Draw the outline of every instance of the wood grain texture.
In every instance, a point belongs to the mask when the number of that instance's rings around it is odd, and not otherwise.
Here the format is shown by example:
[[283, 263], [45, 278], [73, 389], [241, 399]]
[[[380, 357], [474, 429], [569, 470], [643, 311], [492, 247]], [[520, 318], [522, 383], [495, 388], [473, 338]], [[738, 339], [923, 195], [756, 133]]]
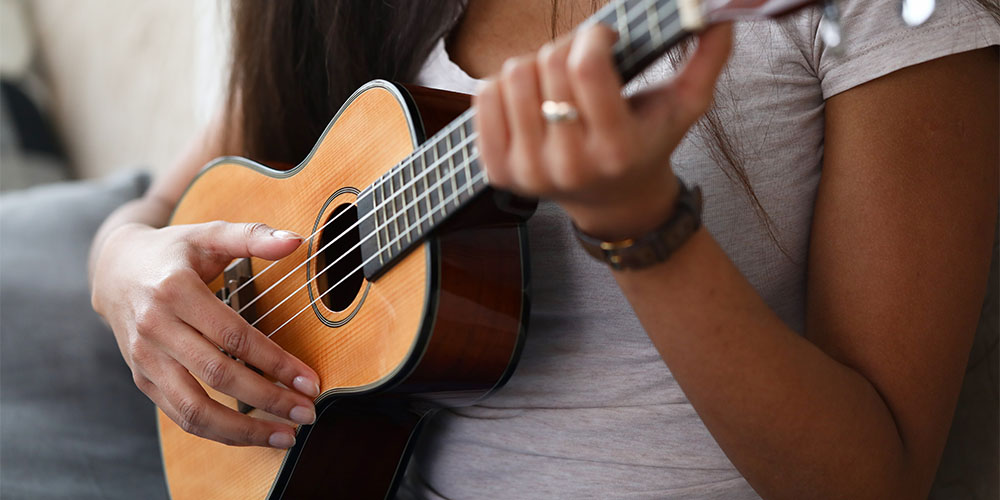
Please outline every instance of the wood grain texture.
[[[212, 164], [189, 186], [170, 223], [181, 224], [218, 220], [233, 222], [263, 222], [271, 226], [309, 235], [321, 210], [331, 194], [346, 185], [362, 189], [412, 151], [415, 137], [406, 113], [397, 96], [385, 88], [373, 87], [358, 95], [335, 120], [309, 158], [293, 171], [295, 175], [279, 178], [266, 175], [235, 159]], [[342, 327], [332, 328], [320, 322], [313, 311], [308, 309], [274, 335], [273, 340], [319, 372], [322, 392], [364, 390], [391, 376], [407, 358], [420, 330], [428, 281], [426, 246], [418, 246], [387, 274], [371, 285], [367, 298], [355, 317]], [[254, 447], [230, 447], [189, 435], [159, 411], [162, 454], [171, 495], [176, 500], [205, 498], [208, 491], [212, 498], [265, 499], [285, 456], [285, 451]], [[295, 290], [307, 280], [305, 266], [258, 301], [258, 312], [264, 313], [287, 296], [293, 297], [257, 325], [264, 334], [269, 333], [298, 311], [308, 306], [309, 297], [305, 290]], [[273, 268], [257, 277], [256, 290], [264, 291], [308, 257], [306, 244]], [[207, 393], [222, 403], [235, 409], [235, 400], [206, 387]], [[270, 263], [253, 258], [253, 269], [258, 272]], [[264, 418], [263, 412], [253, 411], [251, 415]]]

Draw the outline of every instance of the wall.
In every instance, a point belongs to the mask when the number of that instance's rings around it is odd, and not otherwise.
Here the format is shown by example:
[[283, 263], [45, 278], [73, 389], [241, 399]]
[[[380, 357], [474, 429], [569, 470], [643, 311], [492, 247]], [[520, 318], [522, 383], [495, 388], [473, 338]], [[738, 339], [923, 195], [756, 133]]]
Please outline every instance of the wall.
[[160, 171], [168, 167], [219, 106], [226, 58], [227, 6], [223, 0], [104, 0], [94, 1], [54, 0], [32, 0], [30, 4], [32, 22], [36, 30], [41, 68], [50, 88], [52, 108], [59, 132], [67, 148], [77, 174], [82, 177], [102, 176], [116, 169], [142, 167]]

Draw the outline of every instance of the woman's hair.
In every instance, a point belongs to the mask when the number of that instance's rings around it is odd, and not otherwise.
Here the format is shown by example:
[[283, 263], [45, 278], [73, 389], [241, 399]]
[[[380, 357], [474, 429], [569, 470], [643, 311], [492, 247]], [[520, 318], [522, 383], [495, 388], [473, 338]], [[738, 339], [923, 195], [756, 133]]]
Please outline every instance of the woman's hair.
[[[234, 152], [267, 163], [296, 164], [306, 156], [330, 120], [353, 92], [366, 82], [377, 78], [402, 82], [412, 82], [438, 39], [450, 30], [464, 11], [467, 0], [390, 0], [368, 1], [314, 0], [233, 0], [233, 55], [227, 106], [241, 136], [235, 143], [243, 144], [243, 151]], [[710, 144], [709, 155], [730, 179], [741, 186], [772, 239], [783, 252], [774, 225], [754, 193], [736, 142], [726, 133], [721, 120], [713, 108], [696, 127]], [[974, 0], [999, 20], [1000, 8], [995, 0]], [[687, 51], [684, 44], [669, 53], [673, 64], [679, 64]], [[551, 28], [555, 37], [557, 0], [552, 0]]]
[[437, 40], [449, 30], [464, 8], [464, 0], [341, 1], [325, 0], [233, 0], [233, 55], [227, 106], [236, 122], [243, 150], [236, 153], [265, 162], [296, 164], [306, 156], [328, 123], [351, 94], [366, 82], [377, 78], [412, 83]]

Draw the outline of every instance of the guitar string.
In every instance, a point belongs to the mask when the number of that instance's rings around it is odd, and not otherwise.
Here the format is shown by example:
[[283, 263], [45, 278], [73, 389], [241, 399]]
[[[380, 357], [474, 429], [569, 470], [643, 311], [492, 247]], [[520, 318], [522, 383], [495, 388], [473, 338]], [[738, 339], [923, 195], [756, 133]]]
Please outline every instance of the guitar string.
[[[314, 252], [281, 278], [246, 304], [236, 312], [241, 313], [251, 306], [258, 300], [309, 262], [318, 257], [324, 250], [349, 233], [375, 212], [374, 208], [370, 213], [362, 217], [356, 222], [325, 245]], [[426, 195], [421, 194], [402, 208], [403, 212], [417, 205], [420, 201], [425, 200], [428, 207], [432, 188], [437, 188], [456, 177], [459, 172], [455, 169], [451, 173], [439, 174], [439, 180], [427, 188]], [[450, 157], [452, 153], [466, 146], [478, 137], [477, 133], [473, 133], [424, 171], [404, 186], [403, 190], [431, 171]], [[395, 215], [392, 217], [388, 217], [384, 223], [353, 247], [347, 251], [328, 266], [332, 266], [348, 255], [355, 249], [383, 229], [387, 228], [390, 223], [398, 222], [399, 216]], [[262, 319], [290, 297], [286, 297], [257, 320]], [[391, 201], [394, 206], [397, 196], [394, 195], [383, 203], [380, 207]], [[431, 214], [442, 207], [438, 206], [428, 212]], [[379, 254], [385, 249], [380, 248]], [[355, 206], [356, 201], [349, 206]]]
[[[336, 283], [314, 299], [270, 333], [266, 335], [269, 338], [275, 334], [301, 314], [312, 307], [318, 301], [324, 296], [338, 286], [347, 279], [354, 273], [360, 270], [377, 255], [373, 255], [367, 259], [358, 267], [351, 271]], [[462, 187], [467, 187], [484, 178], [484, 170], [478, 174], [468, 183]], [[449, 196], [447, 200], [443, 200], [439, 207], [451, 202], [453, 198], [460, 194], [460, 190]], [[426, 214], [418, 223], [422, 222], [427, 216]], [[310, 282], [315, 281], [316, 277], [308, 281]], [[402, 235], [398, 235], [395, 239], [399, 239]]]
[[[623, 66], [629, 66], [647, 56], [656, 50], [658, 46], [663, 44], [662, 35], [658, 35], [659, 40], [655, 40], [652, 33], [647, 26], [646, 32], [650, 34], [650, 38], [628, 55], [627, 59], [623, 60]], [[680, 27], [681, 23], [678, 9], [674, 8], [673, 12], [668, 13], [668, 17], [673, 18], [671, 23], [661, 28], [662, 20], [658, 21], [656, 25], [658, 33], [662, 30], [673, 30]], [[664, 4], [664, 7], [676, 7], [676, 2], [672, 1]], [[659, 7], [656, 11], [656, 16], [660, 15]], [[652, 47], [648, 46], [652, 43]], [[640, 37], [645, 33], [639, 35]], [[647, 14], [647, 20], [649, 19]]]
[[[384, 174], [360, 193], [358, 199], [371, 188], [372, 194], [376, 188], [380, 188], [391, 179], [391, 175], [404, 167], [413, 165], [417, 159], [430, 150], [432, 146], [436, 148], [443, 140], [439, 138], [432, 144], [429, 140], [418, 146], [408, 157]], [[454, 149], [446, 153], [445, 157], [440, 158], [428, 168], [425, 164], [425, 170], [405, 185], [401, 187], [399, 195], [413, 183], [439, 165], [454, 151]], [[430, 139], [442, 135], [449, 135], [466, 122], [462, 119], [468, 110]], [[273, 262], [235, 289], [230, 295], [234, 295], [253, 282], [258, 277], [281, 261], [280, 259]], [[302, 241], [311, 240], [329, 225], [342, 215], [348, 212], [345, 209], [320, 227]], [[391, 202], [395, 202], [396, 193], [386, 199], [378, 206], [373, 206], [373, 210], [366, 217]], [[346, 207], [348, 208], [356, 206], [357, 199]], [[276, 283], [279, 283], [289, 276], [287, 274]], [[327, 246], [333, 243], [332, 240]], [[297, 268], [288, 273], [294, 272]], [[250, 305], [249, 302], [244, 308]], [[300, 266], [306, 263], [304, 261]]]
[[[374, 214], [377, 209], [383, 207], [391, 202], [395, 206], [396, 199], [405, 195], [405, 190], [409, 188], [414, 183], [428, 174], [446, 160], [451, 160], [450, 156], [454, 152], [462, 148], [478, 136], [474, 131], [468, 138], [442, 156], [430, 167], [425, 167], [422, 173], [416, 176], [400, 188], [399, 192], [386, 199], [357, 222], [297, 266], [266, 290], [254, 298], [247, 304], [241, 308], [239, 312], [242, 312], [256, 301], [290, 276], [297, 270], [314, 258], [318, 256], [321, 252], [359, 225], [361, 221]], [[474, 110], [470, 110], [464, 113], [443, 131], [434, 136], [440, 137], [434, 143], [421, 148], [408, 159], [390, 170], [387, 177], [385, 174], [377, 187], [381, 187], [391, 180], [391, 175], [407, 167], [412, 166], [416, 159], [416, 154], [418, 151], [421, 155], [432, 149], [431, 146], [435, 148], [442, 142], [442, 135], [446, 140], [450, 134], [460, 126], [464, 126], [467, 121], [462, 119], [471, 114]], [[399, 217], [398, 213], [394, 213], [392, 217], [387, 218], [386, 223], [376, 228], [376, 230], [367, 236], [343, 255], [327, 266], [312, 279], [303, 284], [255, 321], [252, 326], [254, 326], [260, 321], [301, 290], [313, 282], [319, 276], [345, 257], [362, 244], [383, 229], [388, 227], [390, 223], [395, 224], [399, 222]], [[627, 11], [626, 18], [628, 21], [626, 26], [629, 26], [636, 17], [632, 15], [636, 12], [646, 13], [648, 26], [649, 22], [649, 8], [653, 6], [652, 0], [645, 0], [639, 2]], [[434, 187], [437, 187], [445, 183], [449, 180], [454, 181], [461, 167], [470, 165], [472, 160], [467, 161], [454, 170], [452, 175], [447, 178], [443, 176], [439, 176], [439, 180]], [[409, 232], [413, 229], [412, 227], [397, 235], [394, 240], [388, 243], [387, 248], [391, 250], [391, 246], [398, 241], [405, 235], [410, 238]], [[421, 218], [418, 224], [421, 224], [424, 220], [433, 215], [433, 212], [444, 207], [447, 203], [443, 203], [429, 211], [427, 215]], [[403, 207], [402, 211], [405, 215], [406, 211], [420, 201], [419, 197]], [[312, 238], [335, 219], [347, 211], [343, 211], [325, 224], [317, 231], [310, 236]], [[669, 2], [656, 8], [657, 16], [660, 10], [673, 6], [675, 2]], [[644, 50], [649, 43], [653, 42], [655, 47], [656, 40], [651, 37], [639, 50]], [[380, 251], [364, 262], [366, 264], [381, 253], [385, 249], [380, 249]], [[463, 185], [463, 189], [469, 188], [475, 181]], [[347, 278], [357, 270], [351, 272], [338, 282], [338, 284]], [[451, 200], [461, 193], [457, 193], [447, 199]], [[324, 295], [338, 285], [328, 288]], [[482, 173], [477, 176], [477, 180], [483, 176]], [[675, 14], [676, 10], [672, 13], [668, 14], [669, 17]], [[372, 192], [374, 192], [375, 184], [372, 184]], [[645, 26], [648, 34], [650, 28]], [[263, 273], [258, 273], [254, 278], [258, 276]], [[429, 198], [429, 194], [423, 198]], [[354, 206], [356, 202], [348, 206]]]
[[[439, 138], [432, 143], [428, 141], [421, 145], [405, 160], [398, 164], [374, 183], [364, 190], [362, 194], [370, 188], [373, 196], [376, 189], [381, 189], [386, 183], [391, 181], [392, 174], [414, 165], [416, 159], [421, 157], [427, 152], [436, 147], [460, 126], [464, 126], [474, 109], [470, 109], [461, 115], [434, 136]], [[405, 195], [405, 191], [414, 183], [428, 174], [452, 154], [457, 148], [447, 152], [444, 157], [440, 157], [431, 167], [425, 167], [423, 171], [400, 188], [399, 192], [384, 200], [356, 223], [314, 253], [314, 257], [330, 246], [340, 238], [378, 210], [391, 203], [395, 204], [397, 197]], [[649, 32], [648, 22], [649, 10], [655, 0], [641, 0], [626, 10], [625, 26], [629, 27], [639, 14], [645, 12], [647, 17], [646, 32]], [[237, 313], [242, 313], [263, 295], [292, 275], [296, 271], [312, 259], [309, 257], [241, 308]], [[235, 289], [230, 295], [235, 295], [280, 262], [279, 260], [271, 263]], [[303, 240], [312, 240], [323, 230], [348, 211], [344, 209]], [[675, 0], [656, 7], [657, 17], [661, 15], [660, 10], [675, 5]], [[625, 0], [608, 5], [605, 10], [617, 12], [618, 4], [628, 4]], [[346, 207], [356, 207], [357, 199]], [[667, 17], [675, 15], [678, 11], [674, 9]], [[601, 14], [599, 13], [592, 17], [599, 20]], [[634, 38], [642, 37], [643, 32]], [[398, 223], [398, 217], [392, 221]], [[645, 49], [645, 43], [640, 50]]]
[[[368, 234], [352, 247], [317, 273], [315, 279], [346, 257], [383, 229], [389, 227], [390, 221], [386, 220], [385, 224], [376, 227], [374, 231]], [[253, 322], [250, 326], [255, 326], [262, 320], [295, 295], [310, 284], [313, 280], [308, 280], [294, 290]], [[443, 185], [447, 182], [456, 179], [461, 167], [472, 164], [473, 158], [468, 159], [455, 169], [451, 175], [441, 177], [438, 182], [434, 184], [435, 188]], [[431, 217], [436, 211], [445, 207], [447, 203], [440, 203], [429, 211], [426, 215], [419, 220], [416, 226], [422, 223], [427, 217]], [[385, 246], [378, 248], [372, 258], [379, 256], [386, 249], [391, 250], [391, 245], [397, 241], [394, 239]], [[417, 204], [422, 199], [418, 198], [412, 201], [404, 207], [404, 211]], [[422, 197], [429, 207], [431, 189], [428, 196]], [[479, 135], [474, 133], [465, 142], [474, 140]], [[273, 289], [273, 285], [260, 294], [258, 298]], [[306, 263], [317, 256], [318, 252], [306, 259]], [[414, 227], [412, 227], [405, 232], [399, 233], [397, 239], [401, 237]], [[471, 187], [473, 182], [464, 184], [463, 189]], [[456, 190], [456, 196], [462, 194]], [[447, 198], [450, 202], [453, 197]], [[338, 238], [342, 236], [347, 233], [342, 233]], [[365, 262], [369, 262], [371, 258]], [[301, 267], [301, 263], [297, 268]], [[353, 270], [348, 276], [354, 272]]]

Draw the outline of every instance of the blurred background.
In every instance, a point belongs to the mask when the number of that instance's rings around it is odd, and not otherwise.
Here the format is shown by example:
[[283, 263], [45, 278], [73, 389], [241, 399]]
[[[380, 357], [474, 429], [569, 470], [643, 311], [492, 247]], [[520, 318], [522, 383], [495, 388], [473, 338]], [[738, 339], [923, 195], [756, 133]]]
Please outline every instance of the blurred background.
[[167, 168], [218, 107], [222, 99], [228, 39], [228, 2], [224, 0], [107, 0], [82, 2], [70, 0], [0, 0], [0, 75], [3, 81], [0, 189], [7, 191], [53, 180], [100, 177], [121, 169], [143, 168], [156, 172]]

